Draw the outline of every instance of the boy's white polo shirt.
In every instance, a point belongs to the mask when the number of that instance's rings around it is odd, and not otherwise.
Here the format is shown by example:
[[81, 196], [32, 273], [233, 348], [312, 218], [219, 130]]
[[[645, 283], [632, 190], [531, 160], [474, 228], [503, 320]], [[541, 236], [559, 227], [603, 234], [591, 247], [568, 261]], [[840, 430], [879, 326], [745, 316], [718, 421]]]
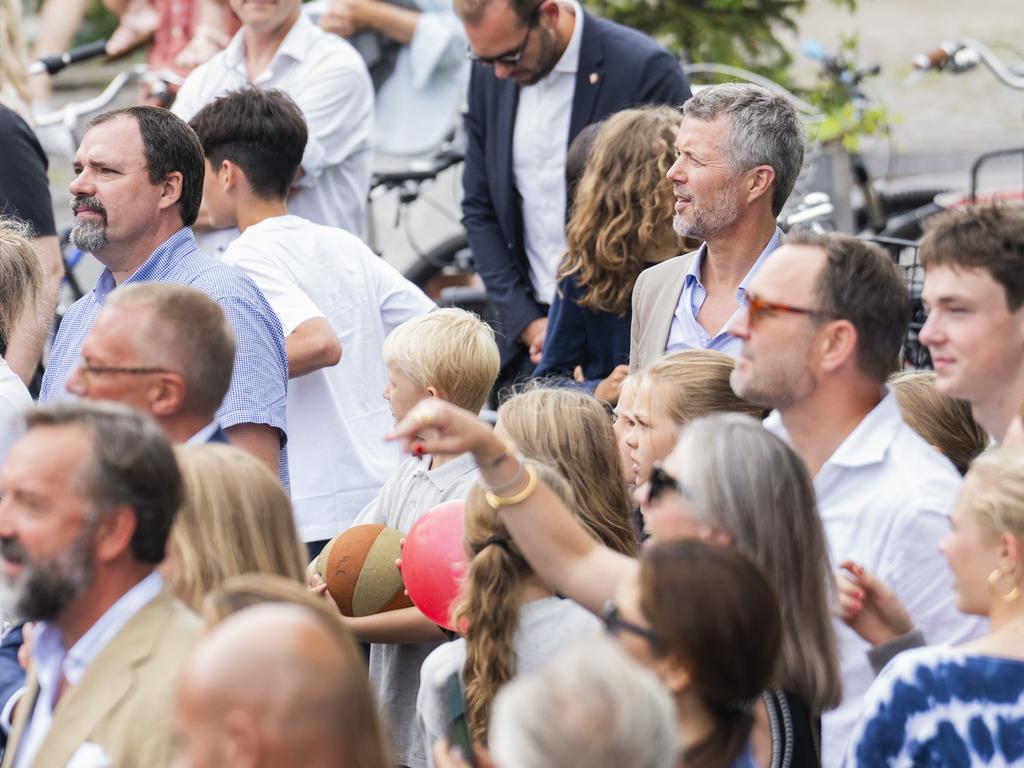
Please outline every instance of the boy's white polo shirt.
[[270, 218], [248, 228], [224, 253], [223, 259], [249, 274], [280, 318], [286, 337], [307, 319], [325, 317], [342, 343], [342, 360], [336, 365], [289, 380], [287, 411], [291, 474], [291, 496], [302, 541], [328, 539], [349, 526], [363, 507], [375, 497], [384, 481], [397, 469], [401, 457], [398, 447], [383, 440], [393, 427], [393, 417], [383, 396], [388, 375], [380, 352], [385, 338], [396, 325], [435, 309], [433, 301], [354, 236], [342, 230], [318, 225], [293, 215]]

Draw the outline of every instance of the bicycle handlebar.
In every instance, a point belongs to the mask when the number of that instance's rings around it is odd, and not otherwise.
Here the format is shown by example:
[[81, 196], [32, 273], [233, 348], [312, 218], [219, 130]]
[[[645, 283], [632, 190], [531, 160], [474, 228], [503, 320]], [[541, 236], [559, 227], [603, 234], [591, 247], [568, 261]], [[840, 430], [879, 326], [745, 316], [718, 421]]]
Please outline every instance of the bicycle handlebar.
[[99, 40], [69, 50], [61, 54], [56, 54], [43, 57], [31, 63], [28, 68], [28, 75], [48, 74], [52, 76], [72, 64], [106, 55], [107, 40]]
[[912, 62], [916, 72], [935, 71], [947, 71], [957, 74], [974, 69], [979, 64], [984, 64], [995, 77], [1009, 87], [1019, 90], [1024, 90], [1024, 72], [1007, 64], [987, 46], [977, 40], [966, 38], [960, 40], [944, 42], [941, 46], [927, 53], [915, 56]]
[[419, 169], [409, 169], [392, 172], [383, 172], [374, 174], [371, 181], [371, 190], [381, 187], [390, 188], [399, 187], [409, 182], [417, 184], [435, 179], [439, 174], [463, 161], [464, 157], [463, 153], [455, 149], [448, 149], [440, 152], [432, 158], [430, 167]]

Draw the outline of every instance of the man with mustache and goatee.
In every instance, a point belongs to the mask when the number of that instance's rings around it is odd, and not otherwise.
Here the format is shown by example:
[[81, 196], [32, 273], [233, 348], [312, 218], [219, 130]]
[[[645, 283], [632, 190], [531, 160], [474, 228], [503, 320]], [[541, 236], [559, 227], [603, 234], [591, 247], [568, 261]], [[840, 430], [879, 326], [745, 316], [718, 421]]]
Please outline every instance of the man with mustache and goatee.
[[14, 446], [0, 473], [0, 604], [6, 614], [36, 622], [27, 682], [18, 700], [3, 768], [44, 768], [75, 765], [157, 768], [168, 765], [172, 757], [171, 710], [174, 684], [200, 628], [200, 621], [172, 596], [155, 567], [164, 559], [168, 535], [184, 492], [172, 446], [150, 418], [119, 404], [82, 402], [41, 407], [27, 416], [28, 431]]
[[[267, 462], [287, 486], [286, 417], [288, 367], [281, 324], [259, 289], [242, 271], [207, 257], [198, 247], [190, 227], [196, 218], [202, 197], [204, 158], [197, 136], [187, 124], [167, 110], [141, 106], [105, 113], [92, 120], [75, 157], [75, 178], [70, 185], [75, 222], [70, 238], [80, 249], [90, 251], [106, 267], [93, 290], [71, 306], [59, 328], [43, 383], [40, 400], [45, 402], [67, 396], [65, 385], [73, 370], [79, 366], [83, 344], [108, 295], [120, 285], [157, 281], [185, 284], [201, 291], [220, 304], [236, 336], [237, 347], [231, 385], [216, 416], [232, 442]], [[154, 370], [93, 368], [90, 377], [154, 377]]]

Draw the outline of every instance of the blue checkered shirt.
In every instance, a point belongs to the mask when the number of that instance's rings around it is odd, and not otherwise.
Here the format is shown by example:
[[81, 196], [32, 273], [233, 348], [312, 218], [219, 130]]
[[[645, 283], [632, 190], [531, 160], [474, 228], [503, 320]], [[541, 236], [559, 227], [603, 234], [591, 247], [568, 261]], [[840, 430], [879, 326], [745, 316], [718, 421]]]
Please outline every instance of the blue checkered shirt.
[[[184, 227], [162, 244], [123, 284], [146, 282], [172, 282], [188, 285], [206, 294], [220, 305], [235, 333], [237, 346], [231, 385], [217, 414], [217, 421], [225, 428], [244, 423], [269, 425], [280, 429], [282, 441], [280, 474], [282, 481], [288, 488], [288, 471], [286, 447], [286, 415], [288, 370], [283, 331], [280, 321], [252, 280], [241, 270], [208, 257], [199, 248], [190, 228]], [[50, 355], [41, 390], [40, 402], [71, 398], [64, 385], [79, 362], [81, 349], [107, 296], [116, 286], [112, 273], [104, 268], [93, 290], [74, 303], [63, 318]]]

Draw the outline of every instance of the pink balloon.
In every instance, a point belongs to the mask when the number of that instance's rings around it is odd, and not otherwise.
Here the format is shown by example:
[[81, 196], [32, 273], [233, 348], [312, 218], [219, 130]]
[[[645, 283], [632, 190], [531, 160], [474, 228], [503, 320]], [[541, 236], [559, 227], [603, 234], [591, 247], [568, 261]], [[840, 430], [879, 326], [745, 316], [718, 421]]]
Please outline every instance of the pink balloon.
[[407, 534], [402, 552], [402, 576], [408, 595], [417, 608], [432, 621], [441, 626], [454, 631], [451, 619], [451, 607], [459, 594], [468, 569], [468, 562], [463, 542], [464, 500], [452, 500], [435, 506], [415, 523]]

